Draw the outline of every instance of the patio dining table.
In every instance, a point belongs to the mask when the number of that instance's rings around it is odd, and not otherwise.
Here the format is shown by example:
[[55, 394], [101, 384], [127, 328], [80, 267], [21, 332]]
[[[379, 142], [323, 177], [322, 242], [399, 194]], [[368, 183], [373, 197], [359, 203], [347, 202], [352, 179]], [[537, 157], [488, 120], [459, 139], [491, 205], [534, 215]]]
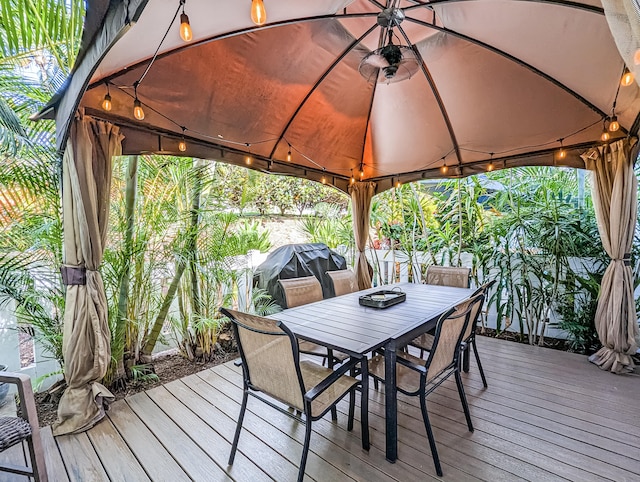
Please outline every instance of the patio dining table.
[[[385, 358], [385, 408], [386, 430], [386, 459], [393, 463], [397, 458], [397, 401], [396, 378], [396, 350], [404, 346], [415, 337], [433, 328], [441, 315], [470, 296], [474, 290], [464, 288], [408, 283], [399, 283], [352, 293], [292, 308], [270, 316], [285, 323], [297, 337], [310, 341], [347, 354], [351, 356], [360, 358], [380, 348], [384, 348]], [[376, 292], [382, 289], [389, 290], [400, 290], [406, 293], [406, 301], [386, 308], [374, 308], [359, 305], [359, 297], [364, 294]]]

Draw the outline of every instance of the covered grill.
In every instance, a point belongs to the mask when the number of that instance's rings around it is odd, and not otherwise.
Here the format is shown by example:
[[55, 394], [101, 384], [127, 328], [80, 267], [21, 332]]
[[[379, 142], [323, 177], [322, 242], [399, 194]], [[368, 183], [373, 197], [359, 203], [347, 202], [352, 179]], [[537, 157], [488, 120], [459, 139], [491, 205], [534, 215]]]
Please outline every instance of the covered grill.
[[254, 286], [266, 290], [280, 306], [285, 307], [284, 294], [278, 282], [279, 279], [287, 279], [314, 276], [319, 280], [322, 287], [324, 298], [333, 296], [331, 280], [325, 275], [326, 271], [342, 270], [348, 268], [344, 257], [328, 248], [324, 243], [308, 243], [306, 244], [293, 244], [283, 246], [270, 253], [266, 260], [257, 268], [254, 277]]

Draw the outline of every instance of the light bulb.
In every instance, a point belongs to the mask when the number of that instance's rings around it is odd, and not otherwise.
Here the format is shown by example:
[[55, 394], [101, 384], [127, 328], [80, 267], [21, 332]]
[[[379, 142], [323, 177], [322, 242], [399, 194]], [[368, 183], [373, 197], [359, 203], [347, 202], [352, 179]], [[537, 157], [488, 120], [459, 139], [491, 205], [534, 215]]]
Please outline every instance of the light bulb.
[[104, 98], [101, 104], [102, 108], [106, 111], [110, 111], [112, 109], [112, 105], [111, 96], [107, 93], [104, 97]]
[[188, 15], [183, 12], [180, 16], [180, 36], [184, 42], [188, 42], [192, 40], [193, 36], [190, 24]]
[[621, 85], [626, 87], [631, 85], [635, 79], [635, 74], [628, 69], [625, 69], [625, 71], [622, 76], [621, 81]]
[[287, 162], [291, 162], [292, 156], [291, 158], [292, 154], [291, 156], [291, 151], [289, 148], [287, 155], [287, 159], [286, 157]]
[[184, 152], [186, 151], [187, 147], [187, 145], [184, 138], [182, 138], [178, 145], [178, 147], [179, 151]]
[[395, 185], [396, 188], [400, 188], [401, 186], [401, 182], [398, 180]]
[[352, 176], [351, 175], [350, 182], [352, 184], [356, 183], [355, 182], [355, 178]]
[[566, 150], [565, 150], [561, 148], [559, 152], [558, 153], [558, 159], [562, 159], [561, 160], [566, 158], [567, 154]]
[[494, 170], [494, 166], [493, 162], [490, 162], [487, 166], [487, 171], [490, 172]]
[[601, 139], [603, 142], [607, 142], [610, 138], [610, 136], [609, 132], [605, 129], [604, 129], [601, 135]]
[[635, 51], [634, 56], [634, 64], [636, 65], [640, 65], [640, 49], [639, 49]]
[[445, 163], [443, 166], [441, 166], [440, 170], [442, 174], [446, 174], [448, 171], [448, 167]]
[[251, 165], [252, 161], [252, 160], [251, 156], [246, 156], [245, 161], [245, 162], [247, 165]]
[[362, 168], [361, 168], [359, 172], [359, 176], [362, 181], [363, 175], [364, 177], [364, 172]]
[[322, 184], [326, 184], [326, 178], [323, 176], [321, 179]]
[[145, 114], [141, 105], [141, 102], [136, 98], [135, 97], [134, 103], [134, 107], [133, 111], [134, 117], [138, 120], [142, 120], [145, 118]]
[[266, 10], [264, 5], [263, 0], [252, 0], [251, 11], [251, 18], [254, 24], [258, 26], [264, 25], [266, 22]]
[[612, 132], [618, 131], [620, 129], [620, 125], [618, 121], [617, 120], [617, 115], [616, 117], [615, 115], [611, 117], [611, 121], [609, 125], [609, 131]]

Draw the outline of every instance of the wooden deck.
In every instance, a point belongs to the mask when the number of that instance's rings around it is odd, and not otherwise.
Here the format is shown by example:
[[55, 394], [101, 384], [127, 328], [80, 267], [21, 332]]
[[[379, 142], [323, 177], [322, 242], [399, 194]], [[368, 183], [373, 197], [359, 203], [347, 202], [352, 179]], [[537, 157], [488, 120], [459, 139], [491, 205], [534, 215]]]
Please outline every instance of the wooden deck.
[[[446, 481], [513, 481], [517, 480], [640, 481], [640, 375], [617, 376], [600, 371], [583, 356], [479, 337], [481, 355], [490, 388], [483, 389], [474, 361], [470, 373], [463, 376], [476, 432], [468, 433], [454, 383], [448, 382], [430, 396], [428, 405]], [[116, 402], [108, 413], [108, 419], [82, 435], [53, 438], [48, 427], [43, 432], [51, 481], [202, 481], [231, 480], [258, 482], [264, 480], [295, 481], [304, 432], [302, 425], [251, 398], [234, 466], [226, 466], [241, 396], [240, 369], [228, 363]], [[305, 480], [328, 481], [411, 481], [439, 479], [435, 474], [417, 400], [401, 397], [399, 404], [399, 460], [394, 464], [386, 462], [384, 452], [384, 394], [370, 390], [371, 451], [362, 451], [358, 423], [352, 433], [346, 431], [346, 402], [340, 406], [338, 423], [332, 423], [329, 417], [315, 423]], [[0, 480], [23, 480], [17, 477], [0, 476]], [[20, 456], [14, 449], [9, 455]]]

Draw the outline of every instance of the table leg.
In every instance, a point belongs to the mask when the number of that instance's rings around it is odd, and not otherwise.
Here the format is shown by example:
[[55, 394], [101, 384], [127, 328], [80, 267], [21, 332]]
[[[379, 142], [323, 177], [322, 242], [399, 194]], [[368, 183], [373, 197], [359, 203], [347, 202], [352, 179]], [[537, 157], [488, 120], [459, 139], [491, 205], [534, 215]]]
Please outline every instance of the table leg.
[[462, 371], [467, 372], [469, 372], [470, 360], [470, 349], [471, 351], [470, 343], [467, 343], [466, 349], [462, 352]]
[[385, 348], [385, 409], [386, 431], [386, 459], [391, 462], [395, 462], [397, 458], [397, 404], [396, 381], [396, 347], [394, 342], [390, 342]]
[[368, 416], [368, 404], [369, 388], [368, 360], [365, 354], [361, 360], [361, 387], [362, 391], [361, 396], [361, 426], [367, 428], [362, 434], [362, 445], [365, 450], [370, 450], [370, 438]]

